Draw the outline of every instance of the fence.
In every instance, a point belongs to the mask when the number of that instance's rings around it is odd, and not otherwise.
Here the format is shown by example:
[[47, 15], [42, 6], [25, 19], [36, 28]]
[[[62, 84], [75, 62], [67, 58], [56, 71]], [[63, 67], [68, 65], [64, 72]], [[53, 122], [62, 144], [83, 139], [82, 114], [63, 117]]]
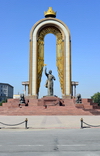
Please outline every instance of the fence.
[[91, 125], [83, 121], [83, 118], [80, 119], [81, 123], [81, 128], [86, 128], [86, 127], [82, 125], [84, 124], [90, 127], [100, 127], [100, 125]]
[[17, 126], [22, 124], [25, 123], [25, 129], [28, 129], [27, 125], [28, 121], [27, 117], [25, 120], [26, 121], [20, 122], [22, 123], [12, 124], [8, 124], [1, 122], [0, 123], [1, 124], [7, 126]]

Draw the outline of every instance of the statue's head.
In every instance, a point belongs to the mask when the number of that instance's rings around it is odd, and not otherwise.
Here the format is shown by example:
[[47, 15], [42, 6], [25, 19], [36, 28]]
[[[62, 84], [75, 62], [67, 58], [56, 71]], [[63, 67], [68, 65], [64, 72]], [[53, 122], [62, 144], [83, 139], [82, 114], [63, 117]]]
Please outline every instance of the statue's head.
[[49, 74], [52, 74], [52, 70], [49, 70]]
[[21, 99], [23, 96], [24, 98], [24, 94], [20, 94]]

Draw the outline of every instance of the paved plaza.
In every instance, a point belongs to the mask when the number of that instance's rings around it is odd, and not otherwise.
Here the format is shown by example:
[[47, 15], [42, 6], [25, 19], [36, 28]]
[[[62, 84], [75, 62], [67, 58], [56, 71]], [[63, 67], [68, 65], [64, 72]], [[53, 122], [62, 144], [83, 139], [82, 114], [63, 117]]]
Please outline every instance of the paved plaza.
[[[0, 116], [0, 122], [8, 124], [15, 124], [23, 122], [27, 117], [28, 121], [27, 125], [29, 128], [30, 129], [68, 129], [66, 128], [71, 129], [69, 128], [74, 129], [78, 128], [78, 130], [81, 126], [81, 124], [80, 119], [83, 118], [83, 121], [89, 124], [94, 125], [100, 125], [100, 116]], [[2, 124], [0, 124], [0, 127], [3, 128], [25, 128], [25, 123], [21, 124], [17, 126], [6, 126]]]

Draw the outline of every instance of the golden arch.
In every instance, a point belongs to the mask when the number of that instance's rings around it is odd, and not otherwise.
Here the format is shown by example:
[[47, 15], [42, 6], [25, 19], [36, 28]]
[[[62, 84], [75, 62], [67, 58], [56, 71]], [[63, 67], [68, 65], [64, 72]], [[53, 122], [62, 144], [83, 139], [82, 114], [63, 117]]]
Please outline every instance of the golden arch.
[[[48, 18], [50, 19], [45, 19], [41, 20], [35, 24], [31, 31], [30, 42], [30, 64], [29, 83], [29, 94], [35, 97], [38, 95], [40, 86], [41, 79], [44, 63], [44, 38], [46, 34], [51, 33], [55, 35], [56, 37], [56, 63], [59, 77], [62, 94], [62, 95], [66, 96], [70, 96], [71, 92], [71, 66], [70, 41], [70, 35], [68, 29], [67, 27], [66, 29], [66, 25], [59, 20], [52, 18]], [[68, 52], [66, 54], [66, 47]], [[67, 47], [66, 45], [67, 42]], [[66, 72], [67, 70], [67, 74]], [[69, 87], [66, 87], [67, 86]]]

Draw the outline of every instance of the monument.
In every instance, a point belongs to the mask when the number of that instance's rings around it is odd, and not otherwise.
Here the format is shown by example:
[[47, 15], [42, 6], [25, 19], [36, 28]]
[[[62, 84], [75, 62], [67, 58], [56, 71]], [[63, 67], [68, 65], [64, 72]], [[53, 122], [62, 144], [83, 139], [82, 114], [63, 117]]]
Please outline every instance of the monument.
[[53, 11], [52, 7], [49, 7], [48, 11], [46, 12], [44, 12], [45, 18], [37, 22], [32, 28], [30, 34], [30, 56], [29, 75], [29, 95], [33, 97], [34, 98], [38, 98], [38, 95], [40, 86], [41, 78], [43, 70], [44, 62], [44, 36], [50, 33], [54, 34], [56, 37], [56, 43], [57, 47], [56, 52], [57, 53], [56, 58], [56, 63], [59, 77], [60, 85], [62, 93], [62, 97], [65, 98], [71, 98], [71, 39], [70, 32], [68, 28], [65, 23], [64, 23], [60, 20], [56, 18], [56, 12]]

